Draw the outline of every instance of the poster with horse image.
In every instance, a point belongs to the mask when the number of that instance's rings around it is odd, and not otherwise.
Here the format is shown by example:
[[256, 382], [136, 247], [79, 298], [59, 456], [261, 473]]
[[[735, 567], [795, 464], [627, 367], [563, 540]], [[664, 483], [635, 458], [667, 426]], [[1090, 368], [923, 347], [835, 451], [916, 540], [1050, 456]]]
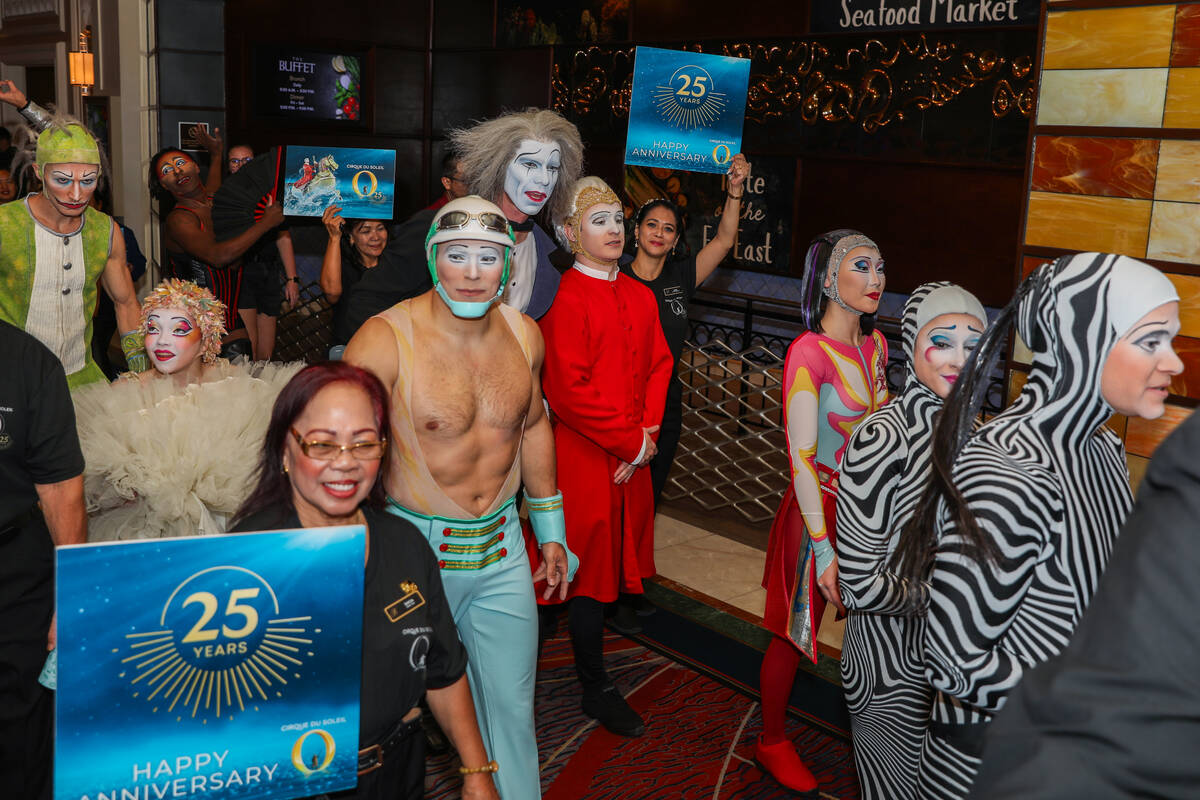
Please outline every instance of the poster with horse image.
[[53, 799], [58, 800], [148, 800], [183, 797], [223, 800], [248, 797], [287, 800], [354, 787], [357, 779], [365, 530], [361, 525], [289, 531], [112, 542], [61, 547], [57, 551], [58, 662]]
[[295, 145], [290, 145], [286, 147], [281, 190], [285, 215], [319, 217], [329, 205], [341, 206], [341, 217], [348, 219], [392, 219], [394, 206], [396, 154], [394, 150]]

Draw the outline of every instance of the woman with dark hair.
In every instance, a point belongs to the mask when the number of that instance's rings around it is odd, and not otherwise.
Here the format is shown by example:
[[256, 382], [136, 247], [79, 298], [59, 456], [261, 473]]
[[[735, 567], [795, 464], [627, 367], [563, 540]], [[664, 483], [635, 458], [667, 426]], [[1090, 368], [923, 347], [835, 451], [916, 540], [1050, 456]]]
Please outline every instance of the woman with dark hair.
[[[653, 199], [642, 205], [635, 218], [633, 239], [634, 255], [621, 257], [621, 271], [650, 288], [657, 300], [660, 324], [673, 358], [672, 375], [676, 370], [688, 332], [688, 306], [696, 290], [726, 257], [736, 241], [742, 197], [751, 166], [741, 153], [735, 155], [727, 175], [726, 197], [716, 235], [695, 256], [677, 257], [677, 252], [684, 230], [682, 215], [675, 204], [663, 198]], [[681, 431], [682, 417], [682, 384], [674, 378], [670, 381], [658, 442], [658, 451], [649, 465], [655, 508], [658, 503], [673, 462]], [[623, 595], [611, 624], [619, 632], [630, 634], [642, 631], [636, 615], [653, 613], [653, 608], [640, 594], [634, 603]]]
[[325, 209], [322, 219], [329, 236], [320, 272], [319, 283], [326, 298], [333, 306], [334, 346], [346, 344], [354, 332], [346, 328], [346, 306], [339, 301], [362, 277], [366, 270], [376, 268], [389, 241], [389, 230], [382, 220], [370, 219], [345, 219], [340, 216], [341, 207], [333, 205]]
[[923, 619], [906, 611], [907, 586], [886, 565], [901, 530], [914, 513], [930, 474], [929, 446], [936, 417], [987, 324], [986, 312], [974, 295], [951, 283], [939, 282], [920, 285], [907, 300], [901, 318], [901, 336], [907, 363], [903, 392], [856, 427], [842, 456], [836, 511], [840, 594], [849, 612], [841, 655], [842, 681], [851, 718], [856, 770], [864, 800], [910, 800], [915, 797], [919, 756], [928, 722], [932, 693], [925, 678], [922, 654]]
[[[693, 256], [678, 258], [676, 253], [684, 231], [680, 210], [674, 203], [662, 198], [652, 200], [642, 205], [635, 218], [633, 241], [635, 252], [631, 260], [622, 259], [621, 270], [650, 288], [658, 302], [659, 318], [668, 345], [677, 366], [688, 331], [688, 305], [696, 290], [726, 257], [736, 241], [742, 197], [751, 166], [741, 153], [734, 156], [727, 177], [726, 197], [715, 236]], [[650, 464], [655, 506], [657, 504], [672, 464], [680, 435], [682, 396], [680, 381], [671, 380], [658, 444], [659, 451]]]
[[844, 613], [838, 590], [837, 558], [834, 549], [834, 507], [838, 483], [838, 465], [854, 427], [887, 401], [887, 343], [874, 326], [874, 318], [885, 283], [884, 264], [876, 244], [855, 230], [841, 229], [819, 235], [808, 247], [803, 278], [802, 313], [806, 330], [789, 347], [784, 366], [784, 415], [791, 479], [771, 530], [763, 581], [767, 594], [763, 623], [774, 635], [765, 654], [760, 676], [763, 728], [755, 753], [758, 763], [784, 786], [816, 798], [818, 784], [785, 734], [785, 712], [802, 653], [816, 663], [816, 636], [827, 601]]
[[212, 198], [222, 182], [222, 142], [219, 136], [211, 136], [202, 129], [197, 129], [197, 135], [209, 150], [212, 160], [207, 178], [202, 181], [198, 164], [190, 155], [176, 148], [161, 149], [151, 160], [148, 183], [152, 196], [173, 205], [164, 216], [163, 244], [166, 256], [165, 276], [188, 280], [210, 290], [226, 308], [227, 352], [239, 352], [252, 357], [252, 349], [241, 316], [237, 313], [242, 275], [240, 256], [262, 236], [283, 222], [282, 205], [272, 203], [267, 206], [262, 217], [242, 233], [220, 242], [216, 241], [212, 226]]
[[[923, 642], [925, 674], [936, 693], [920, 760], [918, 790], [922, 798], [965, 798], [977, 771], [983, 732], [1026, 670], [1057, 655], [1066, 646], [1092, 596], [1132, 502], [1123, 443], [1104, 425], [1114, 412], [1153, 420], [1163, 414], [1172, 378], [1183, 368], [1170, 343], [1180, 328], [1178, 295], [1172, 283], [1154, 267], [1123, 256], [1084, 252], [1037, 267], [979, 343], [936, 425], [932, 443], [933, 476], [901, 538], [892, 562], [907, 583], [910, 609], [928, 608]], [[1017, 333], [1032, 353], [1032, 365], [1019, 397], [1003, 412], [971, 433], [991, 373], [1014, 319]], [[927, 602], [921, 584], [928, 580]]]
[[[418, 703], [422, 695], [461, 756], [464, 798], [498, 799], [491, 775], [500, 768], [486, 757], [465, 672], [467, 659], [443, 592], [438, 565], [426, 541], [409, 522], [384, 512], [385, 493], [378, 474], [386, 448], [387, 394], [377, 377], [342, 361], [311, 365], [296, 374], [276, 399], [259, 460], [257, 485], [238, 512], [234, 532], [363, 524], [367, 532], [363, 619], [363, 645], [358, 788], [333, 797], [414, 799], [424, 797], [424, 747]], [[405, 603], [397, 620], [396, 603], [406, 598], [424, 601]], [[411, 656], [424, 651], [423, 661]]]

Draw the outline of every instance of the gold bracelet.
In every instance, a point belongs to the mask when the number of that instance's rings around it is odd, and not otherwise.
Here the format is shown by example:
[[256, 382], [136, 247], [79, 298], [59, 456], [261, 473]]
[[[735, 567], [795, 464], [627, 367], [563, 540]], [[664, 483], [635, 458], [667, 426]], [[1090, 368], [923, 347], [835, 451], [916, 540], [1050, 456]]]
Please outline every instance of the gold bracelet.
[[464, 775], [483, 773], [496, 773], [500, 769], [497, 761], [493, 760], [482, 766], [470, 768], [461, 765], [458, 770], [460, 775]]

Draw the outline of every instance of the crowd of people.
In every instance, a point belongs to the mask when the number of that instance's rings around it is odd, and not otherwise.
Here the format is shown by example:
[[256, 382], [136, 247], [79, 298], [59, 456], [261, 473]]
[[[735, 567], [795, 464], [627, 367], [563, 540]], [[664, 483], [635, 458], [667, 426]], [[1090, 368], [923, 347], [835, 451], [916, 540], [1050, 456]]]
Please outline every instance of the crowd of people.
[[[717, 236], [691, 256], [680, 253], [685, 215], [664, 198], [638, 208], [629, 233], [622, 198], [600, 178], [583, 175], [584, 147], [577, 128], [552, 110], [514, 111], [453, 132], [441, 179], [446, 195], [396, 228], [326, 210], [320, 286], [336, 309], [331, 360], [311, 365], [271, 363], [275, 315], [298, 291], [292, 239], [275, 204], [243, 232], [218, 241], [212, 227], [212, 192], [254, 154], [199, 130], [213, 164], [204, 176], [192, 155], [171, 147], [153, 155], [147, 186], [164, 205], [165, 279], [138, 304], [127, 232], [92, 204], [108, 170], [96, 141], [81, 124], [31, 104], [11, 82], [0, 81], [0, 100], [16, 106], [36, 136], [33, 172], [44, 188], [0, 207], [0, 495], [0, 613], [5, 703], [0, 713], [0, 783], [29, 798], [49, 795], [51, 701], [38, 676], [55, 641], [51, 549], [66, 543], [354, 524], [366, 528], [359, 787], [344, 796], [420, 798], [424, 783], [423, 699], [459, 754], [463, 797], [520, 800], [541, 796], [533, 692], [540, 644], [557, 610], [565, 609], [583, 712], [617, 735], [638, 738], [647, 728], [605, 666], [602, 632], [610, 606], [618, 630], [636, 630], [654, 565], [654, 514], [680, 435], [682, 390], [674, 376], [684, 346], [689, 298], [733, 247], [749, 162], [732, 157]], [[1050, 727], [1054, 700], [1077, 737], [1052, 736], [1055, 756], [1088, 764], [1089, 730], [1045, 671], [1057, 669], [1087, 689], [1088, 674], [1054, 657], [1104, 658], [1103, 630], [1074, 641], [1092, 597], [1120, 605], [1101, 581], [1133, 504], [1121, 441], [1103, 426], [1112, 413], [1157, 419], [1181, 363], [1170, 345], [1179, 328], [1179, 295], [1158, 269], [1122, 256], [1080, 253], [1037, 267], [993, 321], [973, 295], [948, 281], [923, 284], [908, 298], [900, 323], [908, 376], [897, 397], [887, 395], [887, 344], [875, 322], [887, 275], [879, 244], [855, 229], [817, 235], [804, 258], [803, 332], [788, 349], [782, 385], [790, 483], [771, 529], [763, 580], [770, 642], [761, 664], [762, 729], [753, 754], [764, 772], [800, 796], [818, 797], [820, 785], [786, 734], [786, 709], [802, 659], [817, 660], [816, 638], [827, 604], [848, 617], [841, 670], [864, 798], [967, 797], [976, 775], [999, 796], [1015, 779], [987, 761], [1046, 763], [1029, 728]], [[1008, 409], [982, 422], [980, 402], [1012, 324], [1034, 356], [1025, 386]], [[110, 298], [127, 370], [104, 370], [93, 356], [98, 295]], [[421, 618], [396, 627], [385, 613], [399, 583], [423, 586]], [[985, 751], [993, 716], [1029, 687], [1018, 708]], [[417, 628], [433, 632], [423, 666], [406, 656]], [[561, 271], [550, 256], [565, 249], [572, 263]]]

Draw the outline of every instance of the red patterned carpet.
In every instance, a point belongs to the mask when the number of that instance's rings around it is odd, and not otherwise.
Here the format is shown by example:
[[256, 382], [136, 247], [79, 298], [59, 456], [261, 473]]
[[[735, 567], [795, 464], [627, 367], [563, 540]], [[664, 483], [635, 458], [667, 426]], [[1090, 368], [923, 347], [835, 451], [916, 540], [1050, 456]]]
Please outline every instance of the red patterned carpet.
[[[574, 675], [570, 646], [565, 636], [547, 641], [540, 661], [535, 709], [542, 767], [542, 789], [545, 800], [646, 800], [650, 798], [766, 800], [793, 796], [753, 765], [753, 743], [761, 727], [758, 701], [625, 638], [609, 633], [605, 643], [610, 674], [648, 726], [645, 736], [632, 740], [610, 734], [580, 712], [580, 689]], [[824, 798], [850, 800], [859, 796], [849, 743], [790, 720], [790, 731], [799, 751], [819, 778]], [[428, 797], [439, 799], [457, 797], [456, 757], [449, 755], [430, 759], [427, 780]]]

